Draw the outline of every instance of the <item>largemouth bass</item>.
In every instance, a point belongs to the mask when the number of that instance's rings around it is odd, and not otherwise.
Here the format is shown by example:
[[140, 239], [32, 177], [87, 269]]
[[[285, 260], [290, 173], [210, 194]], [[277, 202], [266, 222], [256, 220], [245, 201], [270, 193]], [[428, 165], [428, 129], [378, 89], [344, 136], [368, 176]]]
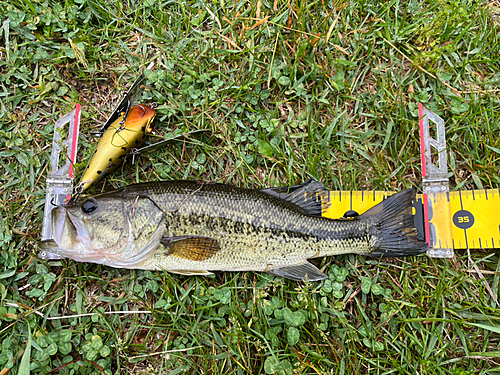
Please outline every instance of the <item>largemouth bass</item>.
[[160, 270], [189, 275], [201, 275], [216, 271], [255, 271], [266, 272], [295, 280], [320, 280], [328, 277], [307, 260], [312, 258], [349, 253], [354, 253], [374, 257], [417, 255], [427, 250], [427, 244], [413, 226], [412, 201], [416, 195], [414, 189], [396, 193], [357, 218], [333, 220], [320, 216], [329, 207], [329, 193], [322, 184], [313, 179], [303, 184], [291, 187], [252, 190], [221, 184], [205, 184], [189, 181], [172, 181], [144, 183], [89, 197], [82, 197], [67, 205], [57, 207], [52, 211], [54, 240], [40, 243], [42, 257], [47, 259], [55, 256], [71, 258], [77, 261], [97, 263], [120, 268]]
[[97, 146], [96, 150], [89, 163], [79, 185], [81, 191], [85, 191], [98, 181], [121, 165], [126, 155], [130, 152], [132, 148], [139, 148], [144, 144], [146, 136], [152, 131], [151, 125], [156, 115], [156, 111], [145, 105], [139, 104], [131, 107], [124, 123], [120, 125], [124, 115], [123, 112], [109, 127], [104, 133]]

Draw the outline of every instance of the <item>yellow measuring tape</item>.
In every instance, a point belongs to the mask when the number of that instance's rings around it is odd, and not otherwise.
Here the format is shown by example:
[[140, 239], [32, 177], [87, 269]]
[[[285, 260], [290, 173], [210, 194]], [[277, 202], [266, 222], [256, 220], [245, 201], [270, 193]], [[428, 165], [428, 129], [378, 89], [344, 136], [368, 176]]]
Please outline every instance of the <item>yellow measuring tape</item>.
[[[500, 248], [500, 216], [498, 212], [500, 208], [500, 189], [458, 191], [445, 194], [432, 194], [427, 197], [433, 210], [428, 222], [434, 227], [435, 235], [431, 245], [435, 248], [451, 248], [456, 249], [479, 248]], [[446, 213], [447, 205], [450, 210]], [[431, 229], [431, 240], [433, 238]]]
[[[460, 191], [446, 193], [426, 194], [427, 202], [427, 215], [425, 214], [424, 195], [419, 193], [414, 203], [415, 226], [431, 245], [428, 252], [430, 256], [449, 257], [453, 256], [453, 250], [472, 248], [500, 248], [500, 216], [498, 212], [500, 208], [500, 189]], [[353, 211], [361, 215], [369, 209], [379, 203], [394, 192], [372, 191], [330, 191], [330, 197], [331, 207], [322, 215], [329, 218], [340, 218], [349, 215], [349, 211]]]

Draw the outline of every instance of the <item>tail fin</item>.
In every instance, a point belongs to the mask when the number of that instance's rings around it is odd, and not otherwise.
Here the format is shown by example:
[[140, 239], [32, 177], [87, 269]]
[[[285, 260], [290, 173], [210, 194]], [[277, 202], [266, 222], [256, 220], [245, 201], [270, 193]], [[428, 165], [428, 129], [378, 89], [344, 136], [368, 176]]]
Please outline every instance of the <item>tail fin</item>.
[[364, 255], [372, 257], [394, 257], [418, 255], [426, 251], [428, 247], [428, 244], [414, 226], [414, 222], [412, 212], [412, 202], [416, 195], [415, 189], [408, 189], [389, 197], [363, 214], [359, 219], [368, 221], [371, 223], [369, 231], [373, 239], [373, 251]]

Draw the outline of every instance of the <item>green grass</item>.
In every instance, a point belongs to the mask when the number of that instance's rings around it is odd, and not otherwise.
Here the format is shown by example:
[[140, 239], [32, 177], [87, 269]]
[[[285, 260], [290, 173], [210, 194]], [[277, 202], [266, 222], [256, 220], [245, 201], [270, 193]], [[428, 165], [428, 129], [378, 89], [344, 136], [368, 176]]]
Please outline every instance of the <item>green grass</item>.
[[[0, 65], [0, 370], [12, 368], [11, 374], [102, 374], [158, 374], [366, 374], [500, 374], [500, 309], [470, 264], [467, 254], [460, 251], [453, 260], [418, 258], [375, 261], [352, 255], [318, 260], [330, 277], [325, 283], [303, 284], [255, 273], [217, 273], [211, 277], [183, 277], [161, 272], [121, 270], [69, 261], [45, 263], [36, 258], [42, 222], [45, 187], [54, 122], [81, 102], [83, 113], [77, 174], [81, 175], [96, 143], [89, 133], [98, 128], [143, 67], [152, 64], [142, 102], [158, 102], [157, 135], [209, 128], [215, 135], [172, 145], [141, 157], [136, 165], [127, 164], [92, 189], [94, 193], [136, 182], [184, 178], [221, 182], [255, 188], [295, 184], [314, 177], [333, 190], [395, 190], [421, 184], [416, 103], [420, 101], [446, 120], [451, 184], [454, 189], [500, 188], [500, 27], [495, 21], [499, 11], [487, 2], [461, 1], [282, 1], [126, 1], [80, 0], [73, 2], [1, 1]], [[470, 258], [482, 271], [494, 295], [499, 296], [500, 259], [498, 250], [474, 251]]]

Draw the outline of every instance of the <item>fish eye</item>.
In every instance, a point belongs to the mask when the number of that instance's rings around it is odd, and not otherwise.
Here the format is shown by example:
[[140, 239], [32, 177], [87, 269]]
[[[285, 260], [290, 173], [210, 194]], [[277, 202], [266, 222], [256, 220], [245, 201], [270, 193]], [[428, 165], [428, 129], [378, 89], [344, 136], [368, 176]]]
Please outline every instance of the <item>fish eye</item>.
[[88, 199], [84, 201], [81, 207], [82, 212], [86, 214], [89, 214], [97, 210], [98, 206], [97, 202], [96, 200], [92, 198], [93, 199]]

